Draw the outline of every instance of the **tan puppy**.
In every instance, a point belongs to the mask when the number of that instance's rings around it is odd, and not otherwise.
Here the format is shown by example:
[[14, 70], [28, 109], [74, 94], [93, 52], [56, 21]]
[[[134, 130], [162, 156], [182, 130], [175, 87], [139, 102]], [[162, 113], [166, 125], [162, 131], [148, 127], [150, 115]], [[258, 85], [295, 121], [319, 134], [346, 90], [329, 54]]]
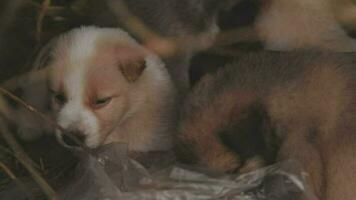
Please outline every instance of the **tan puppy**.
[[[52, 93], [52, 104], [58, 122], [63, 128], [67, 129], [74, 135], [82, 139], [84, 143], [90, 147], [94, 147], [116, 141], [128, 143], [129, 150], [136, 151], [165, 150], [171, 146], [170, 134], [172, 123], [175, 95], [175, 90], [164, 65], [159, 58], [146, 50], [125, 32], [119, 29], [109, 28], [83, 27], [71, 31], [59, 37], [52, 52], [52, 60], [49, 66], [51, 70], [50, 75], [50, 89]], [[58, 138], [63, 141], [62, 133], [57, 132]]]
[[331, 7], [333, 8], [336, 18], [347, 30], [351, 31], [355, 31], [356, 29], [356, 7], [355, 3], [356, 3], [354, 0], [329, 0], [331, 3]]
[[[330, 50], [339, 52], [352, 51], [356, 51], [356, 41], [347, 35], [347, 34], [342, 28], [335, 17], [335, 4], [337, 4], [343, 8], [346, 3], [351, 4], [348, 0], [344, 0], [341, 2], [334, 0], [264, 0], [260, 13], [256, 20], [255, 27], [258, 36], [265, 44], [266, 49], [273, 50], [313, 49], [319, 49]], [[336, 13], [336, 17], [340, 16], [340, 14]]]
[[355, 200], [356, 189], [356, 79], [355, 56], [347, 54], [323, 54], [307, 52], [293, 53], [272, 53], [268, 52], [248, 55], [218, 71], [215, 75], [206, 76], [193, 90], [188, 96], [182, 111], [182, 119], [180, 123], [176, 149], [178, 157], [183, 161], [196, 164], [219, 172], [244, 171], [249, 168], [251, 159], [264, 158], [265, 163], [274, 162], [273, 153], [277, 160], [292, 159], [299, 161], [310, 176], [313, 191], [321, 200]]

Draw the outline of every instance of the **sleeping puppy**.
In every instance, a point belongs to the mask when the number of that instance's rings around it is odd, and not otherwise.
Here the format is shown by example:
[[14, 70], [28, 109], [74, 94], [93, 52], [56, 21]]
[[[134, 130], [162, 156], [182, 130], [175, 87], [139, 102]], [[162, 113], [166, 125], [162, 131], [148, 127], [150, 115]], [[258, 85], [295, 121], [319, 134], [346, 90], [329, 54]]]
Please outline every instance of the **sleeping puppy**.
[[[52, 106], [58, 124], [80, 139], [88, 146], [92, 148], [112, 142], [126, 142], [130, 151], [167, 150], [171, 145], [170, 131], [172, 127], [175, 96], [175, 92], [172, 82], [164, 65], [159, 58], [141, 46], [123, 30], [115, 28], [82, 27], [71, 31], [58, 38], [51, 53], [49, 87], [52, 94]], [[59, 140], [66, 145], [70, 145], [70, 141], [61, 132], [56, 133]]]
[[259, 15], [256, 20], [254, 27], [260, 40], [265, 44], [265, 48], [271, 50], [281, 50], [306, 49], [320, 49], [341, 52], [356, 51], [356, 41], [347, 35], [345, 31], [338, 22], [337, 19], [341, 17], [340, 12], [336, 12], [334, 9], [338, 8], [340, 9], [352, 3], [348, 0], [339, 1], [333, 0], [264, 0], [262, 4]]
[[266, 164], [287, 159], [293, 159], [299, 161], [309, 175], [313, 191], [320, 199], [329, 200], [353, 200], [356, 194], [356, 156], [356, 80], [355, 55], [331, 53], [293, 52], [288, 53], [266, 52], [247, 55], [221, 69], [217, 74], [207, 76], [202, 79], [188, 96], [182, 109], [176, 148], [177, 157], [182, 161], [219, 172], [244, 172]]

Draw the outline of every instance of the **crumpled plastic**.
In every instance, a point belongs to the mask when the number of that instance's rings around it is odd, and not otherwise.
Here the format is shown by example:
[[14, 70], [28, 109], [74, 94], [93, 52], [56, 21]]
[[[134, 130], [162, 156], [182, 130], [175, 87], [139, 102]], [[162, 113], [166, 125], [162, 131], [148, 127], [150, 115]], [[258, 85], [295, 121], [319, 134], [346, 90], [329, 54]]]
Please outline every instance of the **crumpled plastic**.
[[80, 155], [80, 162], [77, 166], [73, 180], [63, 188], [59, 192], [61, 199], [72, 200], [137, 200], [135, 199], [156, 200], [178, 199], [197, 200], [227, 199], [236, 200], [295, 200], [299, 199], [308, 200], [314, 200], [316, 199], [306, 181], [306, 174], [299, 169], [298, 163], [291, 161], [282, 162], [250, 173], [239, 175], [225, 175], [217, 176], [209, 174], [198, 169], [193, 169], [178, 165], [173, 162], [167, 164], [164, 158], [160, 161], [156, 162], [149, 168], [134, 160], [129, 158], [126, 145], [122, 144], [109, 144], [97, 150], [92, 154], [84, 154]]

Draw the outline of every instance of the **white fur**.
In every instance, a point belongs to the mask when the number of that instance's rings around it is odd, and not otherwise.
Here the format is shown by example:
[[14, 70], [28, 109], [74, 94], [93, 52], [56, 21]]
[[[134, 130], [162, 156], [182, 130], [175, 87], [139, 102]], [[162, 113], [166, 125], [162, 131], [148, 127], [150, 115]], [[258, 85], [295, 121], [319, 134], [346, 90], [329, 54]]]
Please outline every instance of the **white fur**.
[[[87, 31], [81, 27], [81, 29], [77, 29], [69, 33], [70, 42], [62, 54], [69, 57], [70, 65], [75, 66], [70, 68], [71, 72], [65, 78], [64, 87], [67, 92], [67, 97], [68, 101], [60, 111], [57, 118], [59, 125], [66, 129], [75, 129], [82, 132], [86, 135], [86, 139], [85, 143], [90, 147], [98, 146], [98, 137], [97, 133], [99, 125], [93, 113], [82, 104], [84, 96], [84, 90], [86, 82], [85, 79], [89, 64], [88, 62], [95, 52], [95, 42], [100, 36], [97, 31]], [[68, 38], [61, 38], [64, 40]]]

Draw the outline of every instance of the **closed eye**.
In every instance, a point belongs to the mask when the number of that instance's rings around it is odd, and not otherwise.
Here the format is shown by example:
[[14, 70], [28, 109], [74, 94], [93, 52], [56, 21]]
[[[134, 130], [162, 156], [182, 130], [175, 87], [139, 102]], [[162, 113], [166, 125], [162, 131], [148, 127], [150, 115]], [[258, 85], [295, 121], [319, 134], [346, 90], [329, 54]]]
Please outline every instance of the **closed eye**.
[[92, 103], [94, 108], [97, 109], [101, 108], [105, 106], [110, 103], [110, 102], [112, 99], [112, 97], [106, 97], [104, 98], [99, 98], [95, 99], [93, 103]]
[[50, 92], [52, 96], [53, 101], [57, 104], [60, 105], [62, 105], [66, 103], [67, 99], [64, 94], [65, 93], [60, 92], [56, 92], [52, 90], [50, 90]]

